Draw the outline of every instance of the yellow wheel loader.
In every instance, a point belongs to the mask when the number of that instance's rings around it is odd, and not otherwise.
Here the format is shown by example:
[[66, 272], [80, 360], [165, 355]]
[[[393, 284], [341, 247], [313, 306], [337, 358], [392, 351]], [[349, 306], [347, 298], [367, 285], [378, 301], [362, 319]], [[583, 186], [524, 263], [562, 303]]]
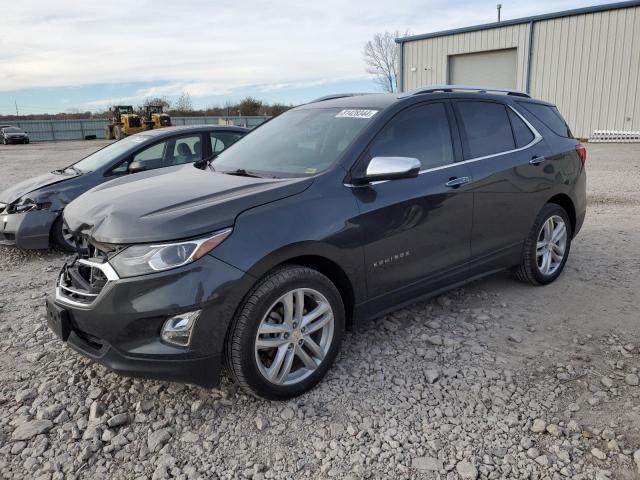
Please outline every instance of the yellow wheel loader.
[[140, 116], [135, 114], [132, 106], [115, 106], [110, 111], [111, 115], [110, 122], [106, 129], [105, 135], [106, 139], [114, 139], [119, 140], [126, 136], [141, 132], [145, 130], [145, 126]]
[[170, 115], [163, 113], [163, 109], [162, 105], [146, 105], [144, 108], [145, 114], [145, 118], [144, 122], [148, 130], [156, 128], [168, 127], [172, 125]]

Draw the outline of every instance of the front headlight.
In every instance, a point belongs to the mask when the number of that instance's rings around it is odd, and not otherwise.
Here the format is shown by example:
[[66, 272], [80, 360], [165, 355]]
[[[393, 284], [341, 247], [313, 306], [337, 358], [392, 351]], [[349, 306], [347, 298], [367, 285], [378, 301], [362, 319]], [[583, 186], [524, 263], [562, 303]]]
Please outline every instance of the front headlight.
[[46, 210], [50, 208], [51, 204], [50, 202], [38, 203], [30, 199], [21, 199], [17, 203], [10, 205], [8, 209], [8, 213], [23, 213], [28, 212], [34, 210]]
[[180, 242], [150, 245], [133, 245], [126, 248], [109, 260], [109, 261], [120, 277], [129, 277], [147, 274], [179, 267], [197, 260], [212, 250], [228, 237], [233, 229], [229, 228], [215, 233], [206, 237]]

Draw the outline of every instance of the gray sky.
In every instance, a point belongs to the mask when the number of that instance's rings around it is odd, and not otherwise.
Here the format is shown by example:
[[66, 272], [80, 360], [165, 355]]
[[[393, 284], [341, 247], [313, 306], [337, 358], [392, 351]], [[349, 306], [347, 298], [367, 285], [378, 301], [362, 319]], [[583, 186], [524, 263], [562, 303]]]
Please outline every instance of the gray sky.
[[[495, 21], [495, 1], [469, 1], [459, 2], [400, 0], [389, 2], [324, 0], [320, 2], [282, 0], [266, 1], [193, 0], [117, 1], [101, 2], [57, 0], [12, 2], [10, 15], [0, 16], [0, 113], [12, 112], [14, 101], [21, 103], [26, 114], [30, 109], [99, 108], [115, 101], [136, 101], [151, 95], [175, 96], [187, 90], [197, 105], [247, 93], [269, 100], [296, 101], [296, 91], [311, 94], [336, 87], [361, 84], [376, 88], [365, 73], [362, 58], [362, 45], [378, 31], [408, 29], [414, 34]], [[536, 2], [503, 2], [503, 18], [511, 18], [590, 5], [586, 1], [544, 0]]]

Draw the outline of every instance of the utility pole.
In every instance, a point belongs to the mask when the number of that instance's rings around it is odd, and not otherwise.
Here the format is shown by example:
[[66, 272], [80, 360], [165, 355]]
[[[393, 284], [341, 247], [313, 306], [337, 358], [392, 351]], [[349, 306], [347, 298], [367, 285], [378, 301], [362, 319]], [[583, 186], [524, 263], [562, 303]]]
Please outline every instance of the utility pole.
[[501, 12], [502, 4], [497, 4], [497, 21], [500, 22], [501, 20]]
[[16, 116], [19, 116], [19, 111], [18, 107], [17, 102], [18, 101], [14, 100], [16, 112]]

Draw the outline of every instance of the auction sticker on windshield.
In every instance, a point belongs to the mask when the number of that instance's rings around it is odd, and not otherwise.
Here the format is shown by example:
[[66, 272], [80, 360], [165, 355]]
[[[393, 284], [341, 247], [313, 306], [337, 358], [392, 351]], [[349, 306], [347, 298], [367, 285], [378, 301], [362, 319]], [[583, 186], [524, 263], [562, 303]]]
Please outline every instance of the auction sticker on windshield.
[[369, 119], [373, 117], [379, 110], [359, 109], [346, 109], [339, 112], [336, 116], [336, 118], [356, 118]]

